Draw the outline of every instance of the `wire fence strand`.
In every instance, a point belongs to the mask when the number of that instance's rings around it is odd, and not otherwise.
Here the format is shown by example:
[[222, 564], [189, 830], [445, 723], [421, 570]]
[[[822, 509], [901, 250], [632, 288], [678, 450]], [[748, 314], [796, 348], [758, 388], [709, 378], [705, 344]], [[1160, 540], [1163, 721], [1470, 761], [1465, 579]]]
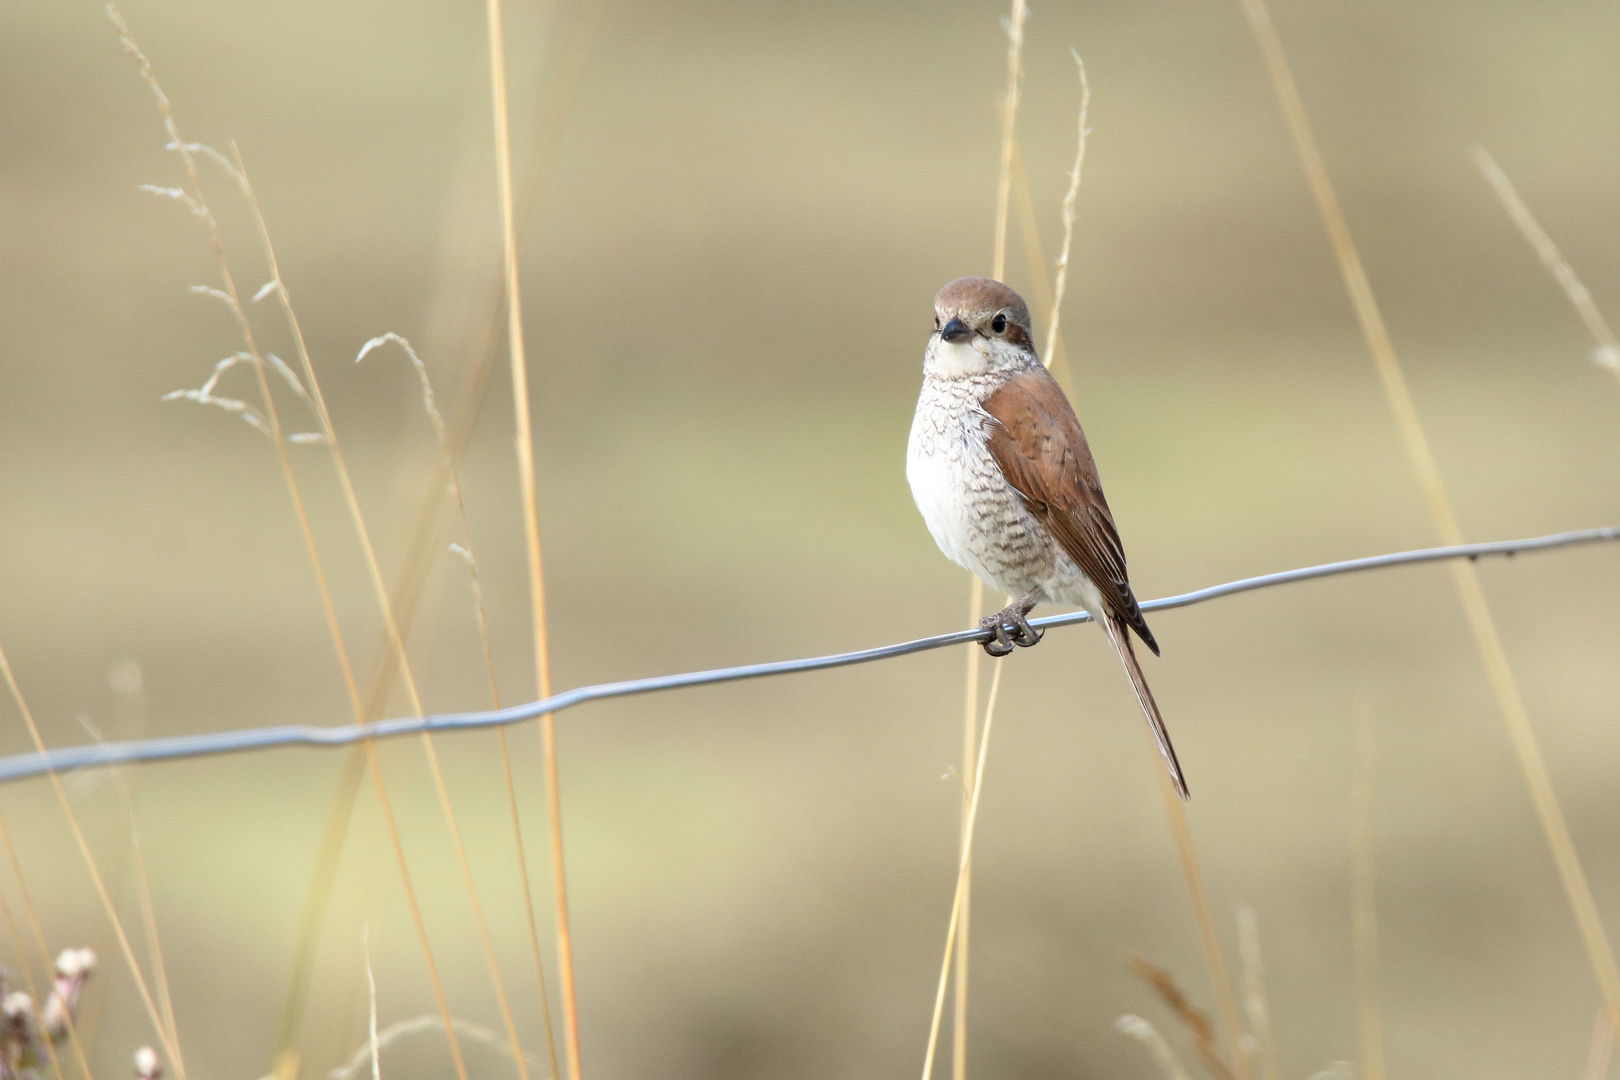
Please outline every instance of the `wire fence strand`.
[[[364, 740], [485, 728], [516, 723], [590, 702], [640, 694], [824, 670], [896, 658], [930, 650], [989, 640], [993, 632], [975, 628], [852, 652], [589, 685], [516, 706], [492, 710], [392, 719], [346, 726], [291, 725], [114, 743], [97, 743], [0, 757], [0, 784], [57, 772], [144, 762], [167, 761], [288, 746], [343, 746]], [[1620, 539], [1620, 525], [1522, 539], [1421, 549], [1341, 561], [1246, 578], [1140, 604], [1144, 612], [1181, 608], [1250, 591], [1357, 572], [1465, 558], [1502, 557]], [[1039, 630], [1091, 621], [1084, 611], [1029, 620]]]

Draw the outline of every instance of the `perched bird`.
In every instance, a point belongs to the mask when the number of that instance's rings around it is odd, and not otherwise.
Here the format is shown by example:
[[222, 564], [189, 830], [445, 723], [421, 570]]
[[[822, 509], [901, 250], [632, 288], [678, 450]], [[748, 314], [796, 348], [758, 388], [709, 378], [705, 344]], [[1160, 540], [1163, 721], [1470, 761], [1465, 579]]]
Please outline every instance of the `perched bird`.
[[1176, 790], [1184, 800], [1189, 792], [1163, 720], [1136, 658], [1129, 635], [1133, 630], [1156, 656], [1160, 652], [1130, 587], [1123, 550], [1085, 437], [1071, 405], [1034, 350], [1028, 306], [1014, 290], [991, 278], [965, 277], [948, 283], [935, 297], [935, 321], [923, 361], [924, 378], [908, 443], [907, 476], [916, 503], [941, 552], [996, 590], [1018, 599], [980, 624], [995, 635], [983, 647], [995, 657], [1038, 642], [1041, 636], [1027, 623], [1028, 613], [1042, 601], [1082, 607], [1105, 630], [1130, 680]]

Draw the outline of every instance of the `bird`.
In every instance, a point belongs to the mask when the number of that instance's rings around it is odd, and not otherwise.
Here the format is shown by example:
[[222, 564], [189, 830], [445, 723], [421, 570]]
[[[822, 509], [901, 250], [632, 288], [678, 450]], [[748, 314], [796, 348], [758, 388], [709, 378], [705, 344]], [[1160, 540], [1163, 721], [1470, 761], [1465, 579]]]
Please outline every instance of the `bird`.
[[997, 658], [1037, 643], [1041, 636], [1026, 620], [1030, 611], [1041, 602], [1080, 606], [1103, 628], [1128, 677], [1176, 792], [1184, 801], [1190, 794], [1175, 749], [1132, 646], [1132, 632], [1157, 656], [1160, 650], [1129, 584], [1123, 548], [1083, 430], [1067, 396], [1036, 354], [1028, 306], [1015, 290], [990, 278], [963, 277], [946, 284], [934, 298], [935, 319], [923, 359], [923, 381], [908, 441], [906, 472], [914, 500], [941, 553], [1013, 601], [979, 625], [991, 634], [982, 647]]

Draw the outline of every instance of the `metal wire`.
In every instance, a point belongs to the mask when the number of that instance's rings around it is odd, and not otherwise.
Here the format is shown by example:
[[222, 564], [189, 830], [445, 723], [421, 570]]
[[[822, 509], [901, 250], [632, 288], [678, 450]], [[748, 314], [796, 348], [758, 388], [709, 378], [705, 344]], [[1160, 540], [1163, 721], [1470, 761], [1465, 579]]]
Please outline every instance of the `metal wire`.
[[[497, 710], [394, 719], [340, 727], [293, 725], [117, 743], [97, 743], [0, 758], [0, 784], [54, 772], [120, 764], [192, 758], [209, 755], [296, 745], [339, 746], [366, 739], [483, 728], [519, 722], [593, 701], [668, 690], [835, 668], [883, 660], [955, 645], [985, 642], [992, 632], [975, 628], [854, 652], [583, 686], [542, 700]], [[1143, 611], [1171, 610], [1248, 591], [1354, 572], [1453, 559], [1504, 556], [1620, 539], [1620, 525], [1520, 540], [1431, 548], [1342, 561], [1243, 579], [1141, 604]], [[1030, 620], [1038, 630], [1090, 621], [1086, 613], [1078, 612]]]

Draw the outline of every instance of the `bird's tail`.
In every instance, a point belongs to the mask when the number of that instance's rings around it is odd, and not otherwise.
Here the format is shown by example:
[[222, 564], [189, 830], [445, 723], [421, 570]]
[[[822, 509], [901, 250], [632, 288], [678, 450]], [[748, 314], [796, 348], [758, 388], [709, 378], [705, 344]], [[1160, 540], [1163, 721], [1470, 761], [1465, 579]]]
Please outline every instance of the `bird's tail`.
[[1129, 678], [1173, 785], [1182, 800], [1189, 799], [1189, 791], [1166, 727], [1134, 653], [1125, 621], [1110, 616], [1100, 620]]

